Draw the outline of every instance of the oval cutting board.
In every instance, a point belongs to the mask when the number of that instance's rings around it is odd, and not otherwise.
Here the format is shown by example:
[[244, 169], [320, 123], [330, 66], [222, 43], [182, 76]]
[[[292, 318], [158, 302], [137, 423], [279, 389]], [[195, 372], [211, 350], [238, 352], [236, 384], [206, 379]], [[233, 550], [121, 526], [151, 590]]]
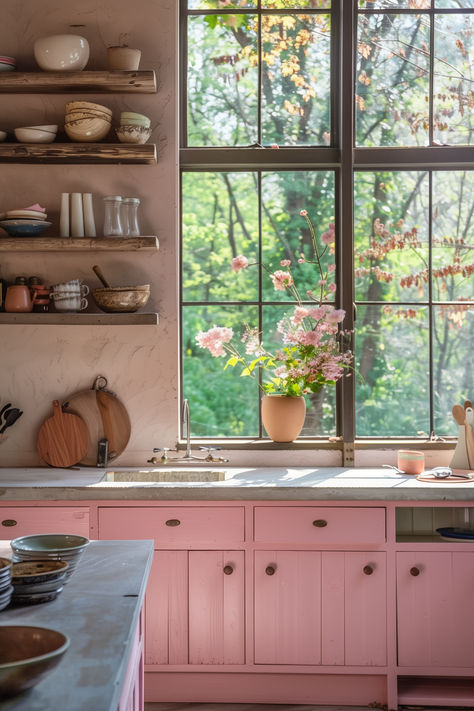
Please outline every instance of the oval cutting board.
[[131, 432], [131, 426], [129, 416], [125, 407], [115, 395], [103, 389], [91, 389], [73, 394], [63, 403], [63, 412], [77, 414], [85, 421], [89, 435], [89, 442], [87, 450], [80, 459], [80, 464], [92, 466], [97, 466], [98, 450], [98, 442], [105, 437], [108, 441], [108, 462], [112, 461], [122, 453], [128, 443]]
[[53, 416], [47, 419], [40, 428], [37, 439], [37, 450], [43, 460], [50, 465], [56, 467], [69, 467], [78, 463], [85, 454], [89, 444], [89, 435], [86, 425], [81, 417], [75, 414], [62, 412], [60, 404], [56, 399], [53, 403]]

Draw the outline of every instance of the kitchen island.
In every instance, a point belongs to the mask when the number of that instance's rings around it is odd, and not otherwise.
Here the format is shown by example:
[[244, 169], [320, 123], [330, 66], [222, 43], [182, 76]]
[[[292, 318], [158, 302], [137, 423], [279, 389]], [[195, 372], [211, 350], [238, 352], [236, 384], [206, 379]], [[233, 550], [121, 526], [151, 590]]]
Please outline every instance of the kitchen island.
[[[44, 626], [58, 630], [70, 637], [70, 646], [56, 668], [33, 688], [23, 694], [0, 703], [1, 711], [44, 711], [48, 709], [114, 711], [127, 709], [126, 700], [133, 674], [140, 680], [144, 662], [139, 660], [143, 642], [141, 613], [153, 552], [152, 541], [92, 541], [86, 550], [64, 589], [53, 602], [21, 607], [8, 607], [0, 613], [0, 624]], [[0, 555], [11, 557], [11, 550], [6, 541], [1, 541]]]
[[379, 704], [395, 710], [399, 704], [474, 707], [474, 609], [470, 603], [474, 586], [474, 541], [446, 540], [436, 529], [454, 527], [474, 530], [474, 481], [424, 482], [385, 468], [219, 468], [193, 467], [192, 472], [202, 474], [202, 481], [157, 481], [165, 471], [169, 477], [186, 475], [186, 468], [117, 467], [112, 470], [0, 470], [0, 526], [14, 535], [61, 530], [102, 540], [153, 539], [154, 558], [145, 604], [145, 700], [163, 702], [333, 704], [341, 706]]

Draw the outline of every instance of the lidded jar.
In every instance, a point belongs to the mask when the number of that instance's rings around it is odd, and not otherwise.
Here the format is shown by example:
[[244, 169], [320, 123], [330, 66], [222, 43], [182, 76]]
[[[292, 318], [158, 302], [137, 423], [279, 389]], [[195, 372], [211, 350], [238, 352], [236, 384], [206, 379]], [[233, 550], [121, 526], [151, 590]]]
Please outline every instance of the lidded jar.
[[122, 236], [123, 234], [120, 212], [122, 201], [121, 196], [105, 196], [104, 201], [105, 214], [104, 217], [104, 236]]
[[137, 211], [140, 204], [140, 199], [133, 197], [126, 197], [122, 200], [123, 234], [130, 236], [140, 236], [140, 231], [138, 221]]

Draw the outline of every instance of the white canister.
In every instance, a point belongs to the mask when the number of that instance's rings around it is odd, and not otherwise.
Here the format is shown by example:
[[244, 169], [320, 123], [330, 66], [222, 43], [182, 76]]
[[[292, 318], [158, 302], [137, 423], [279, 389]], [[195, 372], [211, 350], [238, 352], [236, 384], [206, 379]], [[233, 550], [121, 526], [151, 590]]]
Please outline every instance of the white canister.
[[70, 233], [72, 237], [84, 237], [84, 222], [82, 200], [82, 193], [71, 193], [71, 220]]
[[92, 193], [86, 193], [82, 195], [83, 212], [84, 222], [84, 231], [86, 236], [92, 237], [96, 237], [96, 232], [94, 216], [92, 197]]
[[60, 237], [70, 237], [69, 207], [69, 193], [61, 193], [60, 219]]

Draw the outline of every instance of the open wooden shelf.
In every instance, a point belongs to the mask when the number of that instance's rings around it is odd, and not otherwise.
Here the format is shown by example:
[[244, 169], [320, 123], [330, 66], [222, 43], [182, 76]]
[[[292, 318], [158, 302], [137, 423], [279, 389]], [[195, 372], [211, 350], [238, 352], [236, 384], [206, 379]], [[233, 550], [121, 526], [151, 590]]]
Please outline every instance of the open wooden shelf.
[[136, 326], [153, 325], [159, 324], [159, 317], [157, 313], [64, 313], [48, 313], [44, 314], [34, 313], [0, 313], [0, 324], [7, 325], [35, 325], [33, 326], [63, 325], [86, 326], [97, 325], [115, 326], [113, 325], [125, 326], [138, 325]]
[[5, 72], [0, 74], [0, 93], [70, 93], [74, 92], [89, 93], [156, 93], [157, 89], [155, 72], [151, 70], [139, 71], [106, 71], [54, 72]]
[[0, 163], [6, 163], [91, 164], [155, 164], [157, 160], [156, 146], [152, 144], [88, 143], [72, 143], [29, 144], [21, 143], [0, 143]]
[[458, 678], [452, 677], [448, 678], [430, 677], [403, 677], [398, 679], [398, 700], [400, 704], [452, 707], [453, 706], [465, 706], [472, 708], [474, 704], [474, 680], [469, 678]]
[[17, 237], [0, 237], [0, 252], [61, 252], [70, 251], [75, 252], [94, 251], [159, 251], [159, 242], [157, 236], [140, 236], [138, 237], [84, 237], [80, 238], [40, 237], [21, 238]]

